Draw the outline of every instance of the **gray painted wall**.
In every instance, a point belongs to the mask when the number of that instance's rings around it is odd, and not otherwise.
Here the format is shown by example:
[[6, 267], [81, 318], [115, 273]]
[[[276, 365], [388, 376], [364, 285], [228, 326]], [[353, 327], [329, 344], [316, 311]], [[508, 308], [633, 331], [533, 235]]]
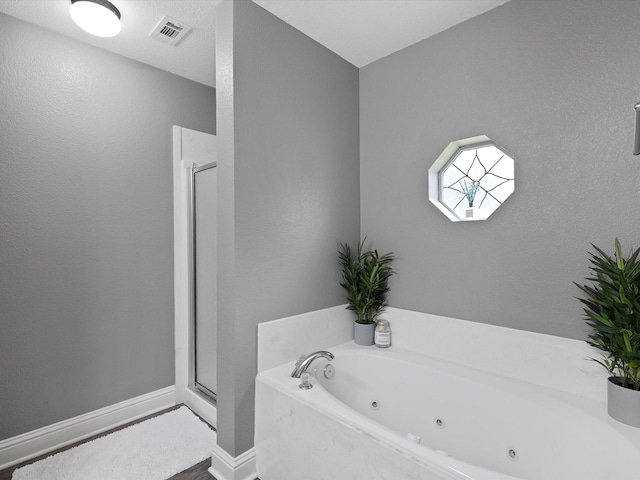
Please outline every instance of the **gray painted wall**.
[[[396, 307], [579, 339], [586, 337], [574, 281], [587, 276], [587, 251], [591, 242], [612, 252], [616, 235], [626, 249], [640, 245], [639, 199], [640, 159], [633, 156], [634, 104], [640, 100], [640, 2], [622, 0], [536, 1], [515, 0], [361, 69], [360, 73], [361, 179], [361, 232], [376, 241], [380, 250], [393, 250], [398, 256], [390, 301]], [[450, 141], [475, 136], [484, 133], [515, 155], [516, 191], [486, 222], [452, 223], [427, 200], [427, 170]]]
[[0, 255], [0, 440], [174, 384], [173, 325], [173, 252], [171, 124], [214, 133], [215, 129], [215, 90], [92, 47], [0, 14]]
[[258, 323], [344, 303], [344, 296], [339, 286], [339, 271], [336, 253], [339, 241], [357, 242], [359, 233], [359, 148], [358, 69], [248, 0], [225, 2], [218, 10], [217, 53], [219, 216], [219, 297], [218, 444], [234, 457], [253, 446], [254, 400], [254, 378], [256, 371], [256, 327]]
[[[573, 281], [585, 277], [589, 242], [610, 248], [616, 235], [627, 247], [638, 246], [637, 202], [640, 159], [632, 156], [633, 106], [640, 98], [639, 5], [630, 1], [514, 1], [361, 69], [358, 93], [358, 70], [249, 1], [223, 4], [219, 21], [219, 76], [220, 277], [225, 279], [220, 301], [220, 445], [234, 456], [252, 446], [256, 324], [263, 321], [343, 303], [334, 256], [337, 241], [357, 242], [360, 228], [380, 250], [394, 250], [398, 256], [390, 303], [394, 306], [575, 338], [585, 336]], [[173, 384], [173, 358], [170, 124], [212, 132], [215, 128], [214, 90], [0, 15], [0, 153], [0, 386], [0, 439], [5, 438]], [[486, 222], [452, 224], [427, 201], [427, 170], [449, 141], [485, 133], [516, 155], [516, 193]]]

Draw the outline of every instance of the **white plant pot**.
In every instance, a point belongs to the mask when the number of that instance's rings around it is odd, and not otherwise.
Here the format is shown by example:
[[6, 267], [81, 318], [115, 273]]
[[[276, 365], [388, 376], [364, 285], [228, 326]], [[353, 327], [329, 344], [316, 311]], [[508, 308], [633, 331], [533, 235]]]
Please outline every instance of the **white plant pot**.
[[614, 379], [619, 377], [609, 377], [607, 383], [608, 411], [609, 415], [616, 420], [631, 426], [640, 427], [640, 391], [635, 390], [623, 387], [618, 383]]
[[354, 321], [354, 340], [357, 345], [369, 346], [374, 344], [375, 323], [367, 324], [362, 324]]

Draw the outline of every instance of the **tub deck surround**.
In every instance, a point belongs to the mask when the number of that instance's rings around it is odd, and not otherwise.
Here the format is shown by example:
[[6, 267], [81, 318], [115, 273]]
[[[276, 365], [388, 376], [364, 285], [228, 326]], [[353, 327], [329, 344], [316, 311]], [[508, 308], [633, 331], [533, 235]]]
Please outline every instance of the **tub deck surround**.
[[[576, 395], [604, 402], [606, 398], [607, 372], [599, 365], [587, 358], [600, 358], [600, 352], [581, 341], [406, 310], [388, 307], [382, 317], [390, 321], [392, 333], [392, 346], [444, 360]], [[294, 362], [298, 354], [324, 349], [353, 340], [353, 314], [342, 305], [260, 324], [258, 328], [258, 372], [289, 362]]]
[[257, 370], [259, 372], [282, 364], [289, 361], [295, 362], [298, 355], [324, 349], [328, 345], [337, 345], [353, 340], [353, 324], [355, 317], [353, 313], [346, 310], [346, 305], [342, 305], [258, 324], [258, 335]]
[[[499, 480], [528, 479], [635, 480], [640, 457], [640, 431], [611, 419], [606, 412], [606, 371], [586, 358], [599, 356], [585, 342], [391, 308], [386, 311], [393, 335], [391, 348], [359, 347], [351, 341], [333, 344], [312, 342], [313, 333], [340, 324], [335, 317], [343, 306], [334, 308], [260, 325], [259, 335], [259, 372], [256, 382], [256, 429], [255, 446], [258, 475], [264, 480], [351, 478], [355, 479], [398, 478], [429, 480]], [[325, 381], [321, 372], [314, 388], [305, 392], [297, 387], [300, 380], [289, 378], [297, 354], [323, 348], [336, 354], [334, 379]], [[265, 339], [290, 356], [274, 368], [279, 355], [266, 352]], [[407, 433], [421, 437], [420, 446], [407, 439]], [[313, 364], [320, 373], [324, 360]], [[439, 428], [435, 422], [439, 417], [446, 428]], [[405, 381], [384, 386], [401, 378]], [[612, 448], [604, 455], [602, 448]]]
[[588, 358], [601, 358], [601, 353], [583, 341], [525, 331], [389, 307], [385, 315], [391, 324], [393, 345], [429, 356], [557, 390], [600, 401], [606, 401], [606, 386], [608, 374], [605, 369]]

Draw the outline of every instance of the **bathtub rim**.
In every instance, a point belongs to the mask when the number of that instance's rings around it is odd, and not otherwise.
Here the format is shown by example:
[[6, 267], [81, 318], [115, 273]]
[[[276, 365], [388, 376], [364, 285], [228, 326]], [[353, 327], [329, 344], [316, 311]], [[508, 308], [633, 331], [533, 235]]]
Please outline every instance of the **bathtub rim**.
[[[305, 392], [298, 388], [299, 380], [288, 377], [295, 361], [291, 361], [259, 373], [256, 378], [256, 382], [261, 382], [302, 403], [313, 410], [331, 418], [353, 431], [366, 434], [376, 442], [415, 462], [448, 480], [466, 480], [473, 478], [500, 480], [522, 480], [522, 478], [482, 467], [453, 456], [447, 456], [444, 463], [442, 454], [427, 445], [417, 445], [410, 442], [400, 433], [373, 420], [347, 405], [324, 388], [320, 382], [314, 378], [314, 388]], [[473, 381], [480, 383], [488, 378], [490, 386], [512, 386], [516, 388], [515, 395], [521, 395], [523, 390], [535, 396], [548, 397], [560, 403], [563, 408], [576, 409], [581, 413], [614, 430], [640, 455], [640, 429], [631, 427], [614, 420], [606, 412], [606, 403], [521, 380], [512, 377], [490, 372], [419, 353], [413, 350], [396, 347], [382, 350], [374, 347], [356, 345], [353, 340], [327, 349], [335, 353], [361, 354], [383, 358], [391, 354], [394, 358], [420, 364], [425, 361], [429, 368], [436, 368], [447, 373], [472, 372], [472, 375], [460, 375], [466, 379], [473, 375]], [[330, 362], [325, 361], [316, 365], [323, 365]]]
[[[444, 456], [427, 446], [414, 444], [400, 445], [402, 438], [398, 433], [369, 419], [363, 415], [338, 401], [321, 386], [314, 388], [306, 392], [322, 391], [321, 399], [316, 399], [312, 401], [303, 401], [297, 393], [303, 391], [297, 387], [297, 382], [292, 387], [282, 388], [283, 384], [270, 378], [262, 372], [256, 382], [289, 398], [354, 432], [366, 435], [368, 439], [403, 457], [408, 461], [417, 464], [439, 476], [444, 480], [526, 480], [518, 477], [509, 476], [467, 463], [454, 457]], [[321, 407], [329, 403], [338, 404], [351, 411], [348, 417], [343, 411]], [[466, 473], [474, 474], [478, 471], [482, 476], [470, 476]], [[447, 459], [448, 466], [443, 462], [443, 458]]]
[[[369, 418], [345, 404], [335, 397], [314, 379], [314, 388], [305, 391], [298, 387], [300, 381], [289, 376], [291, 368], [295, 362], [288, 363], [260, 372], [256, 377], [256, 383], [261, 383], [301, 403], [305, 406], [323, 415], [360, 434], [365, 434], [369, 439], [402, 456], [407, 460], [416, 463], [447, 480], [517, 480], [524, 479], [481, 467], [449, 455], [444, 455], [427, 445], [411, 443], [399, 433]], [[359, 350], [370, 350], [375, 347], [362, 347], [352, 341], [328, 349], [332, 351]]]

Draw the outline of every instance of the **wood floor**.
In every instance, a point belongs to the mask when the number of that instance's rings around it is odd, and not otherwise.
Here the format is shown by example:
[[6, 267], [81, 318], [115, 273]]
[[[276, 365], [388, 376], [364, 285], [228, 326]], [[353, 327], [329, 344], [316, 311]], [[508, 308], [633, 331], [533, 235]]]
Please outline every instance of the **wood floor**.
[[[53, 454], [64, 451], [84, 443], [109, 434], [145, 420], [176, 409], [183, 405], [176, 406], [146, 417], [137, 420], [113, 429], [95, 436], [48, 453], [39, 457], [31, 459], [25, 462], [0, 471], [0, 480], [11, 480], [14, 470], [23, 466], [45, 458]], [[211, 465], [211, 460], [207, 459], [202, 462], [172, 477], [167, 480], [215, 480], [215, 477], [208, 473], [208, 469]]]
[[208, 473], [208, 469], [211, 465], [211, 459], [209, 458], [198, 464], [174, 476], [169, 480], [216, 480], [210, 473]]

